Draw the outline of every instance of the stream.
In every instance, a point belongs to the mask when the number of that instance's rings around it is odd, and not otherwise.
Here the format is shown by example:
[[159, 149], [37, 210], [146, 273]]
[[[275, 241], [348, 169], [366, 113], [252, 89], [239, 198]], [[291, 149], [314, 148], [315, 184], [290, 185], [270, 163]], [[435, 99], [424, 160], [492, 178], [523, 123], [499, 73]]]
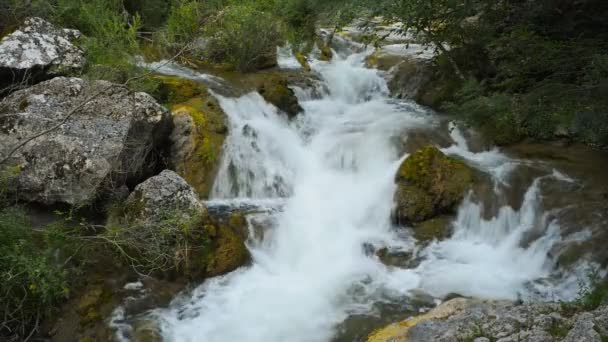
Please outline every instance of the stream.
[[[560, 248], [569, 242], [587, 238], [582, 226], [567, 236], [560, 220], [560, 210], [569, 204], [544, 205], [545, 190], [558, 197], [581, 187], [579, 181], [555, 165], [524, 158], [495, 148], [471, 148], [470, 134], [447, 122], [445, 118], [410, 101], [391, 98], [383, 72], [365, 67], [365, 58], [371, 51], [338, 53], [331, 62], [311, 61], [311, 66], [318, 79], [315, 89], [294, 89], [304, 111], [291, 121], [255, 92], [229, 98], [213, 92], [229, 119], [229, 135], [225, 144], [223, 160], [208, 205], [244, 203], [264, 209], [248, 217], [251, 226], [263, 224], [263, 234], [252, 234], [247, 245], [252, 255], [251, 264], [224, 276], [209, 279], [196, 288], [175, 298], [169, 307], [155, 310], [151, 314], [160, 324], [164, 340], [184, 342], [269, 341], [311, 342], [322, 341], [361, 341], [374, 329], [433, 307], [447, 296], [455, 294], [487, 299], [566, 300], [575, 298], [586, 269], [593, 263], [582, 259], [569, 268], [560, 267], [557, 260]], [[394, 227], [390, 219], [395, 189], [394, 176], [401, 162], [412, 152], [403, 147], [410, 136], [420, 132], [432, 132], [445, 138], [440, 142], [429, 138], [427, 143], [440, 146], [443, 152], [464, 161], [479, 171], [486, 184], [468, 194], [453, 218], [451, 238], [426, 244], [417, 243], [407, 228]], [[219, 85], [222, 79], [166, 64], [160, 72]], [[413, 261], [402, 266], [386, 265], [373, 252], [384, 248], [394, 255], [404, 255]], [[298, 68], [292, 56], [280, 53], [280, 66], [287, 68]]]

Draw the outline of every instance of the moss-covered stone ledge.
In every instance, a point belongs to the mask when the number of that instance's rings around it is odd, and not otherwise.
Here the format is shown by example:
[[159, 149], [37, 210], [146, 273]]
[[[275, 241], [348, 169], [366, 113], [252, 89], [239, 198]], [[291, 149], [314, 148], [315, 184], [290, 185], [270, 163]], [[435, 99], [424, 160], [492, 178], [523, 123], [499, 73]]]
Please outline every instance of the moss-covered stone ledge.
[[396, 175], [397, 189], [395, 196], [396, 203], [393, 215], [394, 221], [399, 224], [410, 224], [424, 221], [442, 214], [450, 213], [463, 198], [467, 190], [473, 184], [473, 170], [461, 161], [448, 157], [435, 147], [428, 146], [419, 150], [410, 156], [401, 164]]

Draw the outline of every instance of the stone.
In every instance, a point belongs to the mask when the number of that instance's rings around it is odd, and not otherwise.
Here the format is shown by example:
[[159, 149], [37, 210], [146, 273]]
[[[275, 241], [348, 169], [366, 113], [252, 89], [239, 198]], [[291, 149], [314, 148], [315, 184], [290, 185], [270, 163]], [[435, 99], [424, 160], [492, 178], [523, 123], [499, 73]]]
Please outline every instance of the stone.
[[169, 212], [173, 215], [177, 215], [190, 217], [199, 214], [205, 213], [206, 209], [200, 201], [194, 190], [186, 181], [173, 171], [165, 170], [158, 175], [150, 178], [137, 186], [127, 199], [125, 205], [130, 222], [147, 226], [152, 226], [157, 225], [162, 218], [164, 212]]
[[35, 79], [47, 79], [52, 76], [63, 75], [82, 69], [86, 62], [83, 51], [74, 45], [73, 41], [81, 36], [80, 32], [76, 30], [58, 28], [41, 18], [33, 17], [26, 20], [20, 28], [3, 38], [0, 42], [0, 88], [5, 88], [10, 82], [21, 82], [23, 78], [28, 77]]
[[0, 158], [5, 158], [13, 148], [27, 139], [47, 130], [50, 130], [20, 148], [8, 158], [8, 165], [18, 165], [21, 170], [11, 185], [14, 197], [20, 200], [48, 205], [65, 204], [76, 206], [85, 206], [123, 186], [143, 179], [155, 170], [158, 154], [165, 142], [171, 128], [170, 114], [147, 93], [132, 93], [123, 86], [103, 81], [87, 81], [77, 78], [57, 77], [28, 88], [14, 92], [0, 102]]
[[473, 182], [473, 170], [463, 162], [444, 155], [440, 150], [432, 146], [428, 146], [412, 154], [401, 164], [396, 175], [397, 189], [395, 196], [396, 207], [393, 215], [398, 224], [409, 224], [423, 221], [441, 214], [449, 213], [462, 199]]
[[600, 323], [603, 313], [607, 311], [608, 305], [604, 305], [594, 311], [581, 313], [571, 318], [565, 318], [560, 315], [561, 305], [553, 303], [532, 303], [522, 304], [506, 301], [495, 301], [459, 298], [447, 301], [425, 314], [411, 318], [405, 321], [393, 324], [378, 330], [369, 335], [368, 342], [386, 342], [467, 341], [495, 341], [504, 342], [527, 341], [541, 342], [550, 341], [599, 341], [607, 336], [601, 334], [602, 328]]
[[172, 168], [194, 187], [198, 194], [203, 198], [208, 198], [222, 159], [223, 147], [228, 131], [225, 123], [226, 117], [216, 100], [210, 96], [199, 96], [182, 103], [172, 106], [172, 116], [174, 128], [170, 138], [171, 144], [169, 162]]
[[268, 78], [258, 87], [258, 91], [264, 98], [268, 102], [272, 104], [287, 115], [289, 118], [293, 118], [299, 113], [303, 111], [293, 90], [289, 86], [288, 79], [278, 76]]

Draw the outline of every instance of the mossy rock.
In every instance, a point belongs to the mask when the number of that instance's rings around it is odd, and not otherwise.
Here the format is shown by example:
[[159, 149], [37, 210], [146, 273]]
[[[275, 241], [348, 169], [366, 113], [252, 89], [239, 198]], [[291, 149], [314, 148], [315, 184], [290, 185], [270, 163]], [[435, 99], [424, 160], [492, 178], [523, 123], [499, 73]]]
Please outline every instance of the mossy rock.
[[208, 95], [195, 97], [185, 102], [172, 106], [174, 129], [171, 139], [172, 145], [170, 162], [175, 171], [181, 176], [192, 186], [202, 198], [208, 198], [221, 161], [223, 146], [227, 133], [227, 128], [225, 122], [225, 115], [215, 99]]
[[414, 232], [414, 236], [418, 241], [425, 242], [429, 242], [433, 240], [441, 240], [448, 237], [450, 230], [449, 230], [451, 220], [447, 217], [437, 217], [415, 224], [413, 228]]
[[296, 58], [299, 63], [306, 72], [310, 72], [311, 71], [311, 67], [306, 56], [301, 52], [296, 52], [295, 55]]
[[160, 82], [159, 93], [162, 100], [171, 105], [187, 101], [202, 94], [207, 94], [207, 90], [205, 86], [192, 80], [171, 76], [157, 75], [153, 77]]
[[330, 45], [322, 40], [318, 40], [317, 43], [317, 47], [319, 48], [320, 52], [319, 60], [324, 61], [331, 61], [333, 57], [333, 52]]
[[303, 110], [298, 101], [293, 90], [289, 88], [287, 79], [279, 75], [275, 75], [266, 78], [258, 88], [257, 90], [264, 98], [268, 102], [287, 114], [291, 119]]
[[435, 147], [429, 146], [421, 149], [407, 158], [398, 169], [396, 180], [398, 187], [395, 197], [396, 206], [394, 215], [397, 223], [408, 223], [420, 222], [443, 213], [449, 213], [462, 199], [466, 191], [473, 184], [473, 170], [461, 161], [446, 156]]
[[232, 271], [246, 263], [249, 259], [249, 253], [242, 238], [227, 225], [209, 225], [205, 227], [210, 235], [214, 235], [213, 241], [214, 247], [212, 254], [208, 258], [206, 271], [208, 276], [218, 276]]

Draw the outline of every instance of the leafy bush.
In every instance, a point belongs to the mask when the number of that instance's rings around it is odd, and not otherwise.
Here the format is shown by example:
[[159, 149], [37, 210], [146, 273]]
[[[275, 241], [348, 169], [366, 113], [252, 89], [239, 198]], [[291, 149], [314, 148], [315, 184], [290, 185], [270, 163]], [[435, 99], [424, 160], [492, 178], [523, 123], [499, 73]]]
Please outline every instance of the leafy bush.
[[[208, 241], [206, 234], [203, 229], [203, 223], [201, 215], [197, 213], [186, 215], [182, 213], [163, 212], [158, 214], [158, 218], [153, 225], [139, 222], [131, 219], [129, 211], [137, 208], [116, 208], [111, 210], [109, 224], [103, 237], [114, 249], [119, 256], [136, 271], [145, 274], [163, 274], [177, 270], [185, 274], [203, 272], [205, 259], [200, 253], [205, 253]], [[193, 260], [199, 260], [200, 264], [192, 265]], [[192, 258], [193, 254], [200, 258]]]
[[3, 304], [0, 308], [0, 317], [2, 317], [2, 324], [0, 328], [0, 338], [5, 341], [15, 341], [22, 340], [32, 333], [41, 319], [50, 314], [59, 302], [69, 294], [66, 277], [66, 273], [61, 266], [55, 263], [49, 250], [40, 250], [36, 245], [28, 219], [24, 211], [16, 208], [5, 208], [0, 211], [0, 300]]
[[209, 39], [206, 57], [214, 62], [225, 63], [241, 71], [249, 71], [274, 66], [276, 62], [276, 46], [281, 43], [282, 29], [275, 17], [271, 13], [260, 11], [250, 4], [229, 6], [216, 15], [205, 28], [205, 34]]
[[170, 43], [185, 43], [195, 39], [200, 30], [202, 18], [202, 11], [201, 4], [195, 0], [181, 0], [171, 8], [166, 25], [166, 34], [167, 38]]

